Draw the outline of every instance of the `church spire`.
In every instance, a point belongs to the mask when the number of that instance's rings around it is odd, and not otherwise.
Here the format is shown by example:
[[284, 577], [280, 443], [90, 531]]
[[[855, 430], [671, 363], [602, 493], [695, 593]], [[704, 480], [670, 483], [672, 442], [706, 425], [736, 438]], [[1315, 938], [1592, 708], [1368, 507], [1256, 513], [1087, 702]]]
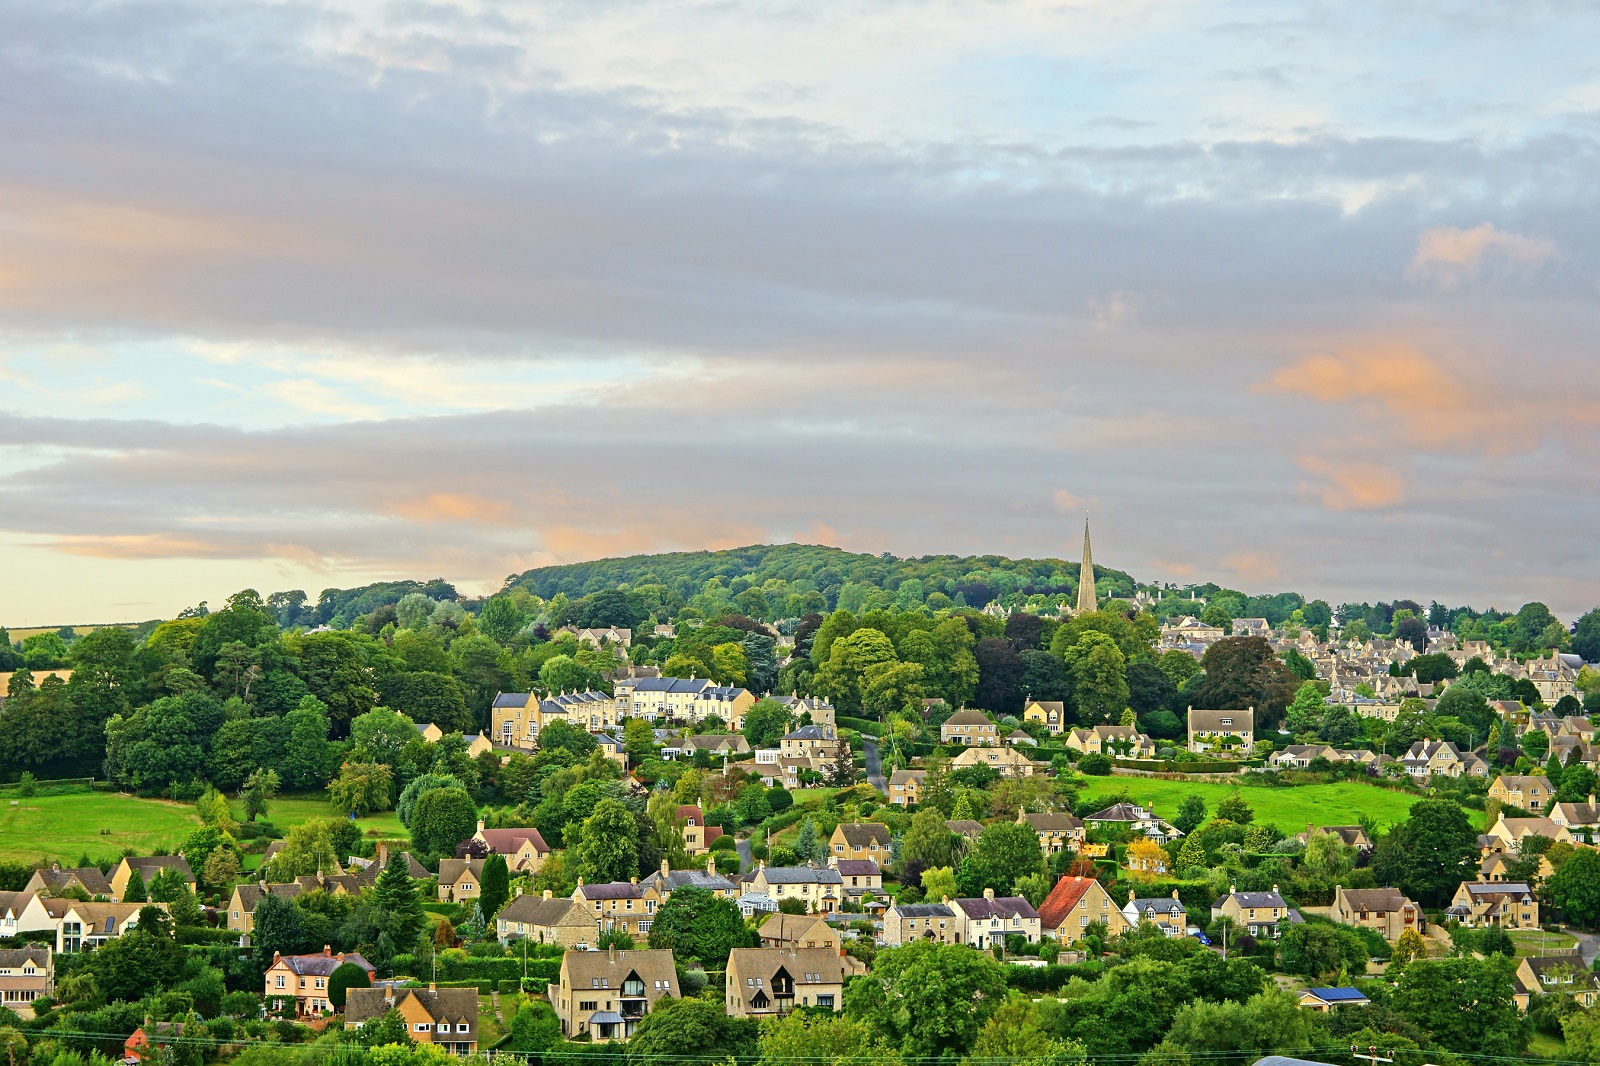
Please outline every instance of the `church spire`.
[[1080, 579], [1076, 609], [1078, 613], [1091, 612], [1097, 610], [1097, 600], [1088, 521], [1086, 517], [1085, 525], [1082, 562], [1080, 572]]

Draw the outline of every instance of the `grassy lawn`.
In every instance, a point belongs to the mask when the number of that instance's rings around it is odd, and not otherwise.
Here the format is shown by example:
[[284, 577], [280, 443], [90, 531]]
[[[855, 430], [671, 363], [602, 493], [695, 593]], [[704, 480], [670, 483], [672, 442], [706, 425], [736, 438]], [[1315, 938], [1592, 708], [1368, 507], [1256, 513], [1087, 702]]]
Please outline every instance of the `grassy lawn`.
[[[111, 793], [76, 793], [23, 799], [12, 796], [0, 797], [0, 859], [33, 862], [42, 858], [73, 865], [85, 852], [94, 860], [117, 858], [125, 847], [142, 854], [176, 849], [199, 823], [191, 804]], [[267, 820], [281, 831], [308, 819], [338, 817], [323, 796], [313, 795], [281, 797], [270, 804]], [[358, 821], [365, 835], [404, 839], [407, 834], [392, 811], [369, 816]], [[233, 804], [235, 816], [243, 817], [240, 804]]]
[[1539, 955], [1571, 951], [1576, 947], [1577, 941], [1575, 937], [1565, 933], [1536, 930], [1509, 930], [1509, 934], [1516, 947], [1518, 957], [1535, 957]]
[[1528, 1050], [1529, 1057], [1536, 1058], [1558, 1060], [1568, 1060], [1566, 1045], [1563, 1040], [1555, 1036], [1542, 1032], [1535, 1032], [1531, 1039]]
[[[313, 819], [339, 818], [340, 817], [322, 793], [280, 796], [269, 803], [265, 820], [285, 833], [291, 826]], [[357, 819], [364, 835], [388, 838], [405, 838], [408, 834], [392, 810]], [[243, 820], [243, 805], [235, 799], [230, 805], [236, 818]]]
[[107, 793], [81, 793], [20, 799], [13, 797], [0, 800], [0, 859], [34, 861], [44, 858], [74, 865], [85, 852], [94, 860], [117, 858], [125, 847], [146, 854], [161, 848], [175, 849], [198, 824], [193, 805]]
[[[1356, 782], [1336, 782], [1275, 788], [1244, 785], [1237, 790], [1255, 811], [1256, 821], [1276, 824], [1279, 830], [1290, 834], [1303, 830], [1306, 825], [1354, 825], [1362, 814], [1371, 814], [1381, 828], [1402, 820], [1418, 797]], [[1234, 783], [1197, 782], [1128, 776], [1089, 778], [1085, 796], [1114, 795], [1125, 789], [1134, 800], [1153, 809], [1154, 814], [1172, 821], [1182, 800], [1192, 794], [1200, 795], [1213, 815], [1219, 802], [1234, 792]]]

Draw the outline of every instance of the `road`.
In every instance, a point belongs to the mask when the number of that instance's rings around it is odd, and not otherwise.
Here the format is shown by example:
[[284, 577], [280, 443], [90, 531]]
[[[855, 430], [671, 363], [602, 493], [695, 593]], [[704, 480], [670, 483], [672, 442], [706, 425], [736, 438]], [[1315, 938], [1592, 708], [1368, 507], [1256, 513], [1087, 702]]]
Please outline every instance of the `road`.
[[888, 784], [882, 773], [881, 761], [876, 740], [863, 735], [862, 739], [865, 758], [867, 781], [884, 796], [888, 796]]
[[1570, 929], [1566, 930], [1578, 939], [1577, 947], [1585, 966], [1592, 967], [1596, 956], [1600, 954], [1600, 935], [1581, 933]]
[[751, 841], [747, 838], [737, 838], [736, 843], [736, 849], [741, 861], [741, 873], [750, 871], [755, 866], [751, 850]]

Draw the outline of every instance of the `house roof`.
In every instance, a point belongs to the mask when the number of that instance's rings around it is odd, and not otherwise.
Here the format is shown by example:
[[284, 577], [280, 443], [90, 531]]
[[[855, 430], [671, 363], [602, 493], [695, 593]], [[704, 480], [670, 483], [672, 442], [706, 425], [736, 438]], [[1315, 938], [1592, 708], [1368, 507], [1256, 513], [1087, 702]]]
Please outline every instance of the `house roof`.
[[1367, 997], [1360, 990], [1353, 987], [1327, 987], [1325, 988], [1312, 988], [1305, 990], [1305, 995], [1313, 996], [1326, 1003], [1358, 1003], [1367, 1001]]
[[1269, 908], [1287, 908], [1287, 904], [1279, 892], [1275, 890], [1259, 892], [1242, 892], [1234, 891], [1218, 899], [1213, 906], [1221, 906], [1227, 899], [1233, 898], [1240, 907], [1264, 909]]
[[[748, 1001], [758, 993], [770, 993], [773, 976], [783, 969], [801, 987], [808, 983], [842, 984], [846, 977], [862, 971], [865, 967], [860, 962], [831, 948], [783, 947], [736, 948], [731, 951], [726, 966], [728, 989], [738, 989], [738, 994]], [[760, 979], [763, 987], [751, 987], [744, 983], [750, 979]], [[819, 974], [820, 981], [808, 982], [803, 979], [806, 974]]]
[[[630, 973], [638, 976], [644, 983], [647, 990], [661, 994], [676, 994], [676, 970], [672, 951], [663, 949], [641, 949], [622, 951], [569, 951], [564, 955], [562, 967], [573, 989], [589, 987], [594, 980], [604, 980], [608, 989], [620, 989], [624, 980]], [[662, 983], [658, 989], [656, 982]]]
[[569, 897], [545, 898], [541, 895], [525, 894], [514, 899], [499, 912], [498, 920], [537, 926], [553, 926], [565, 924], [580, 924], [597, 925], [597, 919], [582, 903]]
[[768, 917], [760, 926], [760, 934], [763, 938], [782, 940], [800, 940], [823, 919], [818, 915], [794, 915], [778, 912]]
[[817, 725], [806, 725], [784, 735], [782, 740], [825, 740], [829, 739], [822, 727]]
[[836, 829], [842, 834], [846, 843], [851, 847], [865, 847], [872, 844], [887, 846], [890, 842], [891, 834], [887, 825], [875, 822], [860, 822], [856, 823], [840, 823]]
[[1356, 910], [1383, 913], [1391, 913], [1402, 909], [1410, 902], [1398, 888], [1376, 888], [1372, 889], [1340, 889], [1348, 907]]
[[38, 946], [27, 946], [22, 948], [0, 949], [0, 968], [21, 969], [29, 960], [42, 969], [50, 969], [51, 951], [48, 947]]
[[[1245, 730], [1253, 730], [1253, 709], [1235, 710], [1222, 709], [1210, 710], [1191, 708], [1188, 711], [1188, 728], [1190, 732], [1199, 731], [1214, 732], [1224, 730], [1240, 731]], [[1222, 724], [1225, 718], [1232, 723], [1227, 725]]]
[[467, 1023], [472, 1039], [476, 1039], [478, 1014], [478, 995], [475, 987], [457, 988], [352, 988], [347, 991], [345, 1015], [346, 1026], [353, 1027], [383, 1016], [388, 1010], [410, 998], [416, 1001], [435, 1022]]
[[284, 964], [293, 972], [301, 976], [330, 976], [341, 965], [347, 962], [356, 964], [371, 974], [375, 972], [375, 967], [358, 953], [353, 952], [346, 954], [319, 953], [315, 954], [285, 956], [275, 955], [273, 965]]
[[68, 886], [75, 877], [89, 893], [97, 895], [109, 895], [113, 891], [109, 880], [98, 867], [91, 867], [60, 869], [39, 869], [36, 874], [46, 886], [54, 889]]
[[137, 869], [147, 882], [165, 869], [175, 869], [187, 880], [193, 880], [194, 876], [188, 862], [181, 856], [153, 856], [139, 857], [129, 856], [122, 860], [132, 869]]
[[1139, 911], [1155, 910], [1156, 912], [1169, 914], [1186, 913], [1182, 903], [1176, 898], [1168, 897], [1130, 898], [1124, 910], [1132, 907]]
[[942, 724], [946, 726], [973, 725], [984, 725], [993, 726], [994, 722], [982, 712], [974, 709], [963, 709], [955, 712]]
[[1523, 882], [1484, 882], [1476, 883], [1466, 882], [1461, 886], [1472, 899], [1480, 901], [1492, 901], [1505, 898], [1521, 901], [1533, 898], [1529, 885]]
[[531, 841], [535, 851], [539, 853], [548, 853], [550, 849], [537, 828], [531, 827], [484, 829], [477, 833], [493, 852], [503, 854], [514, 853], [522, 848], [525, 841]]
[[1053, 710], [1058, 713], [1064, 713], [1064, 701], [1029, 700], [1025, 710], [1037, 707], [1048, 712]]
[[848, 876], [869, 877], [878, 876], [881, 872], [877, 863], [870, 859], [840, 859], [834, 866], [842, 877]]
[[481, 881], [485, 859], [468, 859], [445, 858], [440, 861], [438, 880], [441, 886], [453, 885], [462, 880], [464, 875], [470, 875], [472, 879]]
[[947, 827], [956, 834], [973, 840], [984, 831], [985, 826], [980, 822], [970, 819], [946, 820]]
[[1022, 818], [1038, 832], [1064, 832], [1077, 830], [1082, 828], [1083, 823], [1073, 815], [1059, 812], [1049, 812], [1045, 813], [1023, 813]]
[[821, 869], [806, 867], [764, 867], [763, 872], [768, 884], [843, 884], [839, 872], [833, 869]]
[[1142, 808], [1130, 802], [1123, 801], [1097, 812], [1086, 816], [1085, 821], [1125, 821], [1132, 822], [1150, 820], [1150, 814]]
[[1031, 919], [1040, 917], [1038, 911], [1021, 896], [1000, 897], [990, 897], [963, 898], [952, 901], [968, 918], [1020, 918]]
[[912, 781], [921, 782], [929, 771], [917, 769], [903, 769], [894, 771], [889, 778], [891, 784], [904, 784]]
[[909, 918], [936, 917], [954, 917], [955, 913], [949, 905], [942, 903], [936, 904], [918, 904], [906, 905], [896, 904], [894, 909], [899, 916]]
[[1097, 882], [1094, 878], [1069, 876], [1062, 876], [1039, 906], [1038, 912], [1044, 927], [1050, 929], [1057, 928], [1071, 911]]

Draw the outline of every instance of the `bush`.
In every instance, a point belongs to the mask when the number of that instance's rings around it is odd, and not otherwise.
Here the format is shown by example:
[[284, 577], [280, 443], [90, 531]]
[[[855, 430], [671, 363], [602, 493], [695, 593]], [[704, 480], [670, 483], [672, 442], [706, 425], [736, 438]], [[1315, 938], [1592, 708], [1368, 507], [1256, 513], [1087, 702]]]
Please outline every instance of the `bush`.
[[1084, 755], [1078, 760], [1077, 769], [1085, 775], [1096, 776], [1107, 776], [1111, 774], [1113, 765], [1111, 760], [1108, 756], [1098, 753], [1090, 753]]

